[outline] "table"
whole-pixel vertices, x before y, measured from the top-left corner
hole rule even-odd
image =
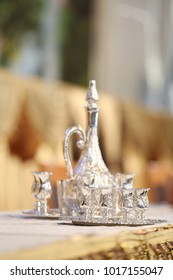
[[[173,207],[167,204],[161,204],[159,205],[151,205],[147,212],[147,217],[152,218],[166,219],[166,222],[150,226],[139,226],[135,227],[125,226],[80,226],[74,225],[70,222],[66,222],[55,219],[41,219],[27,218],[22,215],[22,211],[10,212],[0,212],[0,260],[20,260],[27,259],[34,260],[38,259],[40,260],[59,259],[63,260],[72,259],[108,259],[106,260],[115,259],[127,260],[130,259],[164,259],[169,260],[173,259]]]

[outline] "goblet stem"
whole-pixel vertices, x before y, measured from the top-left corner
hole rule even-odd
[[[143,222],[145,218],[145,210],[141,210],[140,213],[140,218],[141,222]]]
[[[42,201],[41,204],[41,213],[43,213],[45,215],[49,214],[48,213],[48,208],[47,201]]]
[[[37,201],[36,199],[34,212],[36,213],[40,213],[41,211],[41,203],[38,199]]]

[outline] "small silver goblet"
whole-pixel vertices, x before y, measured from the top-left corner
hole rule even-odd
[[[134,201],[134,193],[136,191],[132,188],[130,189],[122,188],[122,205],[123,217],[123,221],[126,223],[132,223],[135,219]]]
[[[145,212],[147,208],[149,208],[148,191],[151,189],[149,188],[136,188],[135,191],[135,205],[137,213],[137,220],[141,221],[139,222],[144,222],[145,216]]]
[[[31,172],[34,177],[34,182],[32,188],[32,194],[36,200],[35,204],[35,208],[32,212],[34,215],[34,213],[40,215],[47,215],[48,213],[48,205],[47,200],[51,197],[52,193],[52,189],[50,181],[50,177],[52,174],[51,172],[35,171],[33,172]]]

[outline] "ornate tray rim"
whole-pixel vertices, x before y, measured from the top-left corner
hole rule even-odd
[[[72,223],[76,225],[83,226],[144,226],[157,224],[162,223],[167,223],[167,221],[166,220],[156,219],[146,219],[142,222],[133,222],[129,223],[117,221],[118,222],[108,222],[106,223],[98,221],[91,222],[82,220],[79,219],[79,220],[72,219]]]

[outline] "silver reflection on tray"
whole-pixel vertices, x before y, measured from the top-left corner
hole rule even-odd
[[[133,182],[134,174],[124,174],[118,173],[114,175],[110,173],[103,160],[99,145],[98,134],[98,117],[99,109],[97,105],[99,98],[96,88],[96,83],[93,79],[89,84],[89,87],[86,98],[87,103],[86,107],[87,123],[87,127],[85,132],[80,126],[74,126],[67,129],[65,135],[63,146],[64,157],[67,169],[68,179],[59,181],[58,189],[60,213],[62,219],[69,216],[73,223],[80,224],[94,224],[120,225],[124,224],[135,225],[151,224],[157,222],[155,221],[145,219],[145,212],[148,207],[148,194],[149,188],[137,189],[133,187]],[[77,142],[77,146],[81,151],[81,156],[75,168],[73,169],[69,153],[70,139],[73,134],[77,134],[79,139]]]

